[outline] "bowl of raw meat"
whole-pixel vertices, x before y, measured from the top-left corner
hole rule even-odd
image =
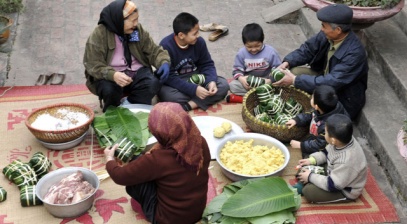
[[[50,172],[41,178],[36,185],[36,195],[43,203],[48,212],[55,217],[62,218],[74,218],[80,216],[88,211],[92,206],[95,198],[95,194],[99,187],[99,180],[97,175],[92,171],[88,169],[79,167],[64,167]]]

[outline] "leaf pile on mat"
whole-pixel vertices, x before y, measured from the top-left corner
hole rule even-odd
[[[229,184],[224,187],[222,193],[214,198],[207,206],[204,211],[202,219],[202,223],[220,223],[224,224],[243,223],[261,224],[266,223],[295,223],[296,218],[293,213],[298,210],[301,204],[301,198],[296,189],[290,186],[280,177],[266,177],[268,178],[249,179]]]
[[[3,168],[2,172],[8,180],[12,181],[20,190],[20,202],[23,207],[38,205],[42,204],[42,201],[36,196],[35,191],[35,186],[38,180],[42,178],[46,174],[50,171],[52,164],[48,158],[44,156],[42,152],[36,152],[27,164],[18,159],[13,161],[5,167]],[[7,192],[5,192],[4,196],[0,197],[1,200],[6,200]]]
[[[139,155],[147,145],[148,140],[151,135],[148,128],[148,119],[149,113],[141,112],[134,113],[127,108],[119,107],[109,106],[104,114],[95,117],[92,123],[92,127],[96,130],[95,131],[99,145],[103,148],[116,144],[120,145],[115,152],[115,157],[124,162],[128,162],[134,155]]]

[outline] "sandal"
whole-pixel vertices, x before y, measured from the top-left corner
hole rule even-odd
[[[50,85],[62,85],[62,82],[63,84],[65,78],[65,74],[55,73],[54,73],[49,76],[51,76],[50,81]]]
[[[212,33],[209,35],[208,40],[211,41],[215,41],[220,38],[220,37],[225,36],[228,34],[228,28],[225,26],[217,26],[218,29],[217,29]]]
[[[51,76],[52,75],[46,75],[43,74],[39,75],[39,76],[35,84],[37,86],[42,85],[46,85],[49,80],[50,80]]]
[[[210,23],[208,24],[207,24],[200,26],[199,30],[200,28],[200,30],[205,32],[210,31],[215,31],[217,26],[219,25],[215,23]]]

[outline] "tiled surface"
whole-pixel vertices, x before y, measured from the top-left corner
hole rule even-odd
[[[59,0],[53,1],[46,0],[42,1],[25,1],[26,10],[20,14],[18,19],[17,34],[10,58],[10,70],[5,85],[10,86],[34,85],[40,74],[63,73],[67,75],[64,85],[85,83],[84,70],[82,62],[84,48],[87,38],[97,24],[100,12],[110,1],[96,1],[84,0],[80,1],[68,0]],[[183,11],[193,13],[200,21],[200,25],[212,22],[220,23],[229,27],[229,34],[214,42],[207,41],[208,47],[215,63],[219,75],[230,78],[235,55],[238,49],[243,46],[241,38],[241,30],[246,23],[257,22],[262,26],[266,37],[265,42],[275,47],[282,57],[300,44],[305,38],[298,25],[288,24],[267,24],[261,16],[261,11],[274,5],[273,1],[266,0],[252,1],[241,1],[237,0],[225,1],[198,1],[190,0],[186,1],[174,0],[169,1],[159,0],[151,1],[135,1],[140,10],[140,23],[146,28],[157,43],[165,36],[172,32],[172,21],[177,14]],[[207,40],[209,32],[201,32],[202,37]]]

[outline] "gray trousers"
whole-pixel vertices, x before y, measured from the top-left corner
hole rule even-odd
[[[199,108],[207,111],[208,107],[224,99],[229,91],[229,85],[226,79],[222,77],[218,76],[216,84],[218,89],[217,93],[215,95],[206,97],[205,99],[201,99],[197,96],[191,97],[183,93],[177,89],[171,87],[166,85],[163,85],[160,90],[158,96],[160,101],[165,102],[169,102],[186,103],[192,101],[197,104]],[[192,74],[187,74],[179,76],[182,80],[187,81]]]
[[[239,80],[233,79],[229,84],[231,94],[232,93],[236,95],[243,96],[248,92],[248,89],[247,91]],[[272,68],[270,68],[263,72],[257,72],[255,71],[245,74],[245,76],[252,75],[254,76],[268,79],[272,77],[269,76],[271,69]]]
[[[248,89],[247,91],[239,80],[233,79],[235,80],[232,80],[229,84],[231,93],[236,94],[234,95],[244,96],[248,91]]]
[[[337,203],[348,202],[355,201],[345,197],[340,191],[334,192],[329,192],[322,189],[318,187],[311,183],[308,183],[303,187],[302,192],[307,201],[313,203]]]

